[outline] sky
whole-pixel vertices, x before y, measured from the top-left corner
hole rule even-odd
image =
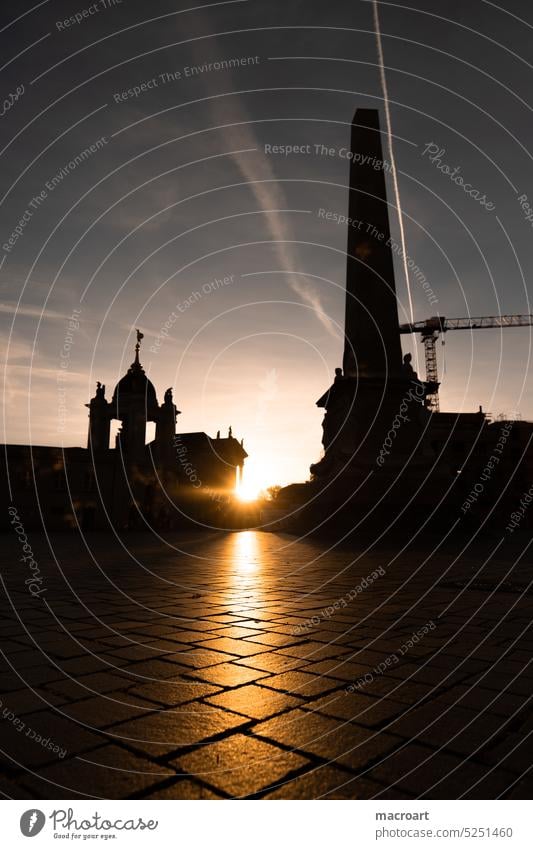
[[[263,486],[305,480],[321,453],[321,411],[315,405],[342,362],[346,229],[319,211],[347,214],[350,124],[356,107],[381,108],[383,103],[372,3],[365,0],[182,2],[123,0],[19,2],[3,1],[0,15],[3,114],[0,165],[0,311],[3,370],[3,442],[84,446],[87,436],[87,403],[100,379],[109,396],[132,361],[136,327],[144,333],[140,358],[162,401],[165,389],[173,387],[180,431],[233,432],[247,448],[249,474]],[[532,313],[533,160],[530,152],[533,14],[526,0],[454,2],[415,0],[408,4],[378,3],[406,253],[430,281],[433,300],[411,273],[410,285],[414,319]],[[448,333],[439,351],[442,410],[475,410],[533,419],[531,328]],[[409,321],[408,292],[401,259],[395,256],[400,321]],[[398,212],[388,175],[392,234],[399,241]],[[445,164],[476,190],[471,197],[445,173]],[[419,356],[423,374],[423,346],[407,335],[401,344]]]

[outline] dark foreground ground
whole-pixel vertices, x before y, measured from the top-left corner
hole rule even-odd
[[[43,595],[33,599],[24,582],[30,574],[15,534],[2,537],[2,674],[0,678],[0,739],[4,768],[0,792],[13,798],[421,798],[530,798],[533,791],[529,737],[533,729],[532,600],[530,585],[532,555],[529,540],[515,535],[499,546],[499,538],[480,540],[463,551],[461,540],[443,550],[421,542],[402,554],[392,546],[365,554],[364,549],[327,553],[327,545],[273,533],[245,532],[171,539],[172,546],[141,535],[129,535],[123,548],[110,536],[92,535],[84,542],[68,535],[51,538],[52,553],[44,537],[31,535],[30,542],[41,572]]]

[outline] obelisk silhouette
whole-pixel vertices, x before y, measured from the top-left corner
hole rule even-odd
[[[334,383],[316,403],[326,411],[323,422],[323,438],[324,456],[310,468],[315,478],[326,478],[340,474],[346,487],[350,486],[349,478],[360,479],[369,474],[376,475],[376,458],[406,395],[415,386],[419,389],[417,408],[423,407],[424,390],[410,364],[403,362],[399,329],[398,314],[385,175],[390,166],[384,159],[378,110],[357,108],[352,124],[349,187],[349,208],[345,319],[345,340],[342,370],[337,368]],[[394,463],[401,462],[416,435],[416,428],[404,426],[400,434],[395,434],[395,457],[388,463],[387,471],[391,473]],[[411,417],[422,420],[423,413],[418,409]]]
[[[344,377],[374,378],[381,379],[386,375],[396,376],[400,373],[402,364],[393,258],[390,242],[389,209],[386,192],[385,171],[390,165],[384,161],[378,109],[357,109],[353,119],[351,133],[349,212],[350,224],[348,228],[345,325],[345,345],[343,361]]]

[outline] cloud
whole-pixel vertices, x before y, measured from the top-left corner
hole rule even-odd
[[[275,241],[282,268],[291,278],[294,271],[298,271],[298,263],[290,243],[292,234],[287,215],[282,215],[279,210],[287,209],[288,205],[284,192],[267,157],[258,153],[233,154],[232,158],[237,168],[249,184],[259,208],[264,212],[271,238]],[[238,96],[214,98],[208,102],[213,126],[233,124],[237,126],[224,126],[224,133],[229,142],[229,148],[258,149],[260,145],[249,115]],[[289,278],[289,286],[304,302],[311,306],[316,316],[328,333],[337,338],[338,333],[334,324],[327,314],[322,304],[320,293],[314,284],[308,281],[304,284]],[[192,44],[192,52],[197,58],[198,64],[222,59],[217,53],[215,38],[201,42],[201,56],[197,44]],[[226,73],[226,91],[235,91],[229,69]],[[205,26],[199,28],[207,33],[209,29],[204,18]]]
[[[47,308],[43,313],[42,308],[38,307],[19,305],[15,302],[0,303],[0,313],[22,317],[41,319],[44,321],[56,320],[65,322],[69,316],[63,313],[58,313]]]

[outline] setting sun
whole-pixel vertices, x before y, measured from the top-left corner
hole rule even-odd
[[[236,489],[236,494],[239,500],[245,502],[251,502],[257,500],[260,490],[252,485],[240,484]]]
[[[251,460],[245,464],[242,479],[236,486],[236,494],[239,499],[244,502],[251,502],[257,500],[265,489],[271,485],[270,470],[267,462],[258,460]]]

